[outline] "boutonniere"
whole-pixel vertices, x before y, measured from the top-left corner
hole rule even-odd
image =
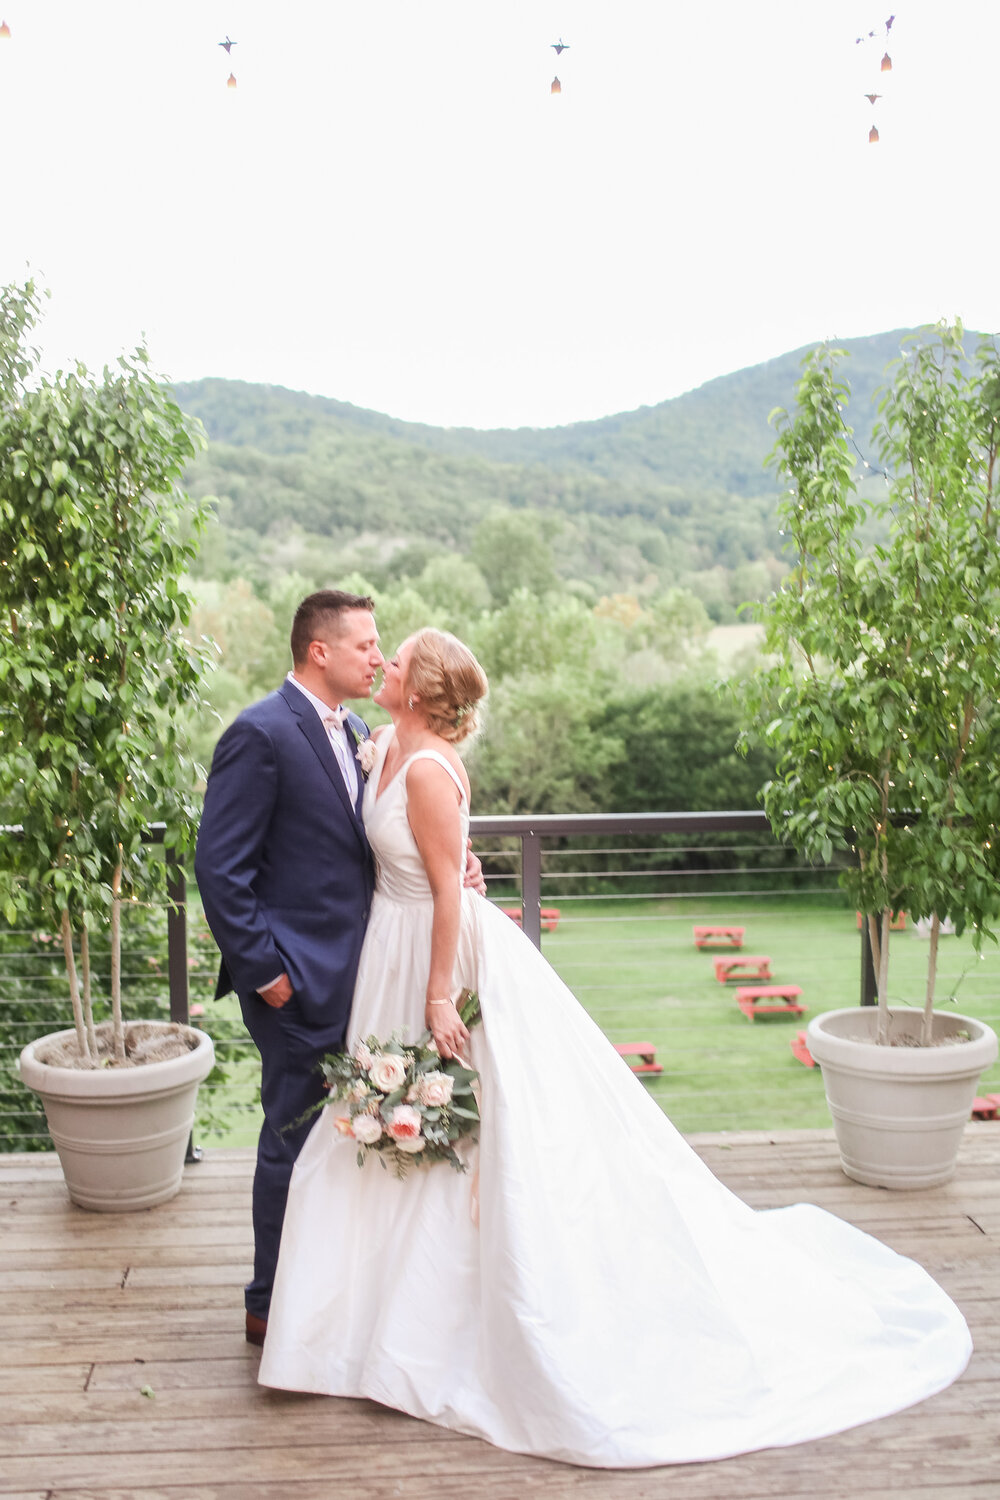
[[[376,744],[373,738],[369,737],[364,738],[356,737],[357,743],[356,758],[359,764],[362,776],[366,781],[374,766],[376,751]]]

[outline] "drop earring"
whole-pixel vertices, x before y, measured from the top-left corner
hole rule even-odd
[[[414,698],[411,694],[408,699],[408,703],[407,705],[410,712],[414,712]]]

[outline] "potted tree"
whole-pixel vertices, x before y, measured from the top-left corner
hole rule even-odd
[[[34,1041],[20,1054],[21,1079],[41,1094],[72,1199],[85,1208],[119,1210],[149,1206],[178,1191],[198,1086],[213,1066],[212,1041],[201,1031],[164,1022],[123,1023],[121,1001],[121,919],[123,904],[145,900],[163,891],[164,858],[142,838],[150,823],[163,819],[180,848],[194,829],[193,776],[179,740],[178,709],[197,700],[204,661],[182,632],[190,604],[181,582],[205,516],[178,487],[183,464],[195,450],[195,432],[150,373],[143,349],[96,380],[83,369],[28,383],[36,359],[25,343],[38,311],[31,283],[0,292],[0,804],[20,827],[0,843],[0,911],[9,924],[48,922],[63,947],[75,1028]],[[95,1027],[89,937],[98,924],[110,930],[110,1019]]]
[[[885,497],[858,494],[855,449],[843,416],[850,390],[838,377],[839,351],[821,347],[806,360],[794,411],[772,413],[779,435],[770,459],[789,484],[778,510],[796,562],[786,580],[758,610],[765,627],[765,667],[744,693],[749,718],[743,744],[760,738],[776,752],[776,773],[762,794],[773,829],[808,858],[827,861],[846,843],[852,856],[840,879],[868,924],[879,1006],[839,1010],[813,1018],[807,1044],[821,1066],[846,1174],[860,1181],[890,1187],[929,1187],[952,1173],[979,1075],[997,1056],[997,1036],[974,1018],[934,1012],[939,932],[944,917],[982,943],[1000,909],[1000,462],[1000,354],[988,341],[967,361],[961,328],[941,325],[912,339],[881,398],[874,442],[884,464]],[[900,1006],[890,1006],[890,942],[893,914],[901,910],[930,923],[925,991]]]

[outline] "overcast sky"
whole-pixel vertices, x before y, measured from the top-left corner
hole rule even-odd
[[[11,38],[0,40],[0,129],[5,165],[0,227],[0,280],[22,279],[29,266],[52,292],[41,339],[48,364],[100,363],[145,337],[156,369],[179,380],[214,375],[286,385],[435,425],[555,425],[655,403],[723,374],[828,336],[847,337],[959,316],[973,329],[1000,330],[996,173],[1000,0],[898,0],[887,37],[888,5],[844,0],[328,0],[0,0]]]

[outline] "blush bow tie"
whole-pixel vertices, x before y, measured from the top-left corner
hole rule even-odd
[[[330,731],[334,730],[341,731],[348,718],[349,711],[342,706],[330,711],[323,716],[323,722]]]

